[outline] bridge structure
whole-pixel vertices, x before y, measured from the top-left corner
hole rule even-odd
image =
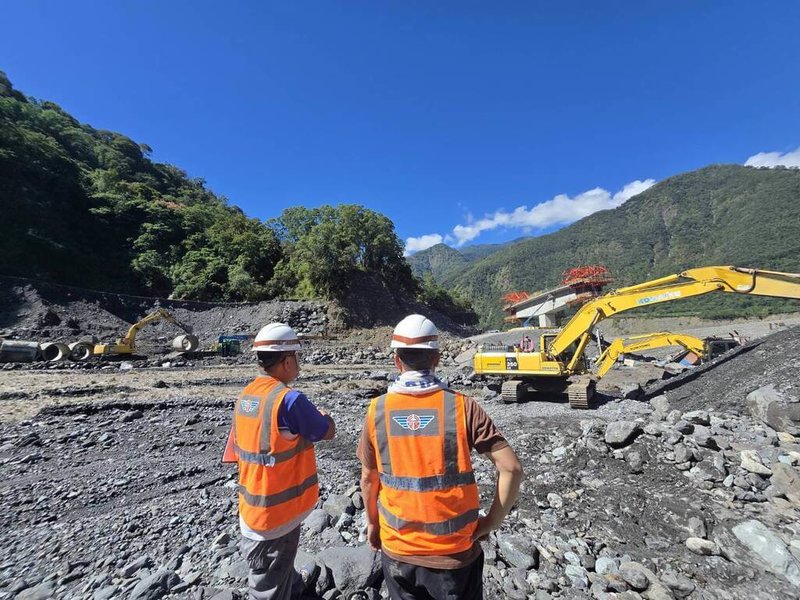
[[[503,309],[506,313],[505,321],[527,325],[534,319],[538,319],[538,325],[542,328],[556,327],[558,315],[599,295],[604,287],[613,281],[607,268],[600,265],[591,265],[569,269],[562,274],[562,285],[546,291],[530,294],[526,292],[513,292],[505,296],[506,303]]]

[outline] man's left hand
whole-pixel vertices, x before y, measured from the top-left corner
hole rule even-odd
[[[367,524],[367,533],[368,541],[370,546],[374,551],[378,551],[381,549],[380,530],[379,526],[375,525]]]

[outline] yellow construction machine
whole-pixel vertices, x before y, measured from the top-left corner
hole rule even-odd
[[[147,324],[163,320],[172,323],[187,333],[175,339],[173,346],[179,345],[181,350],[196,350],[199,344],[196,337],[192,335],[192,329],[178,320],[170,313],[164,309],[158,308],[131,326],[125,335],[113,344],[95,344],[93,351],[94,356],[133,355],[136,349],[135,340],[138,331]]]
[[[687,352],[693,353],[700,359],[704,361],[710,360],[741,344],[741,338],[735,337],[724,338],[714,337],[700,338],[687,334],[668,332],[653,333],[615,339],[610,343],[596,360],[598,378],[602,378],[616,363],[621,355],[658,348],[677,346],[681,347]]]
[[[711,266],[697,268],[632,286],[618,289],[593,299],[584,304],[559,332],[542,334],[537,350],[524,352],[517,347],[490,345],[479,348],[473,360],[475,374],[506,377],[502,385],[501,398],[507,402],[516,402],[524,398],[527,392],[566,392],[571,408],[587,408],[597,381],[591,376],[584,352],[597,323],[618,313],[650,305],[686,299],[714,292],[719,292],[800,299],[800,274],[768,271],[730,266]]]

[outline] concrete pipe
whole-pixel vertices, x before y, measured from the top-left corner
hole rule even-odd
[[[31,362],[38,359],[40,352],[40,347],[38,342],[15,340],[2,340],[0,343],[0,362]]]
[[[193,335],[187,334],[176,337],[173,341],[172,346],[174,350],[187,352],[196,351],[199,347],[199,339]]]
[[[83,341],[69,343],[68,347],[70,351],[70,359],[77,362],[85,362],[89,360],[93,357],[93,352],[94,344]]]
[[[70,357],[70,349],[67,344],[57,342],[41,343],[41,352],[43,360],[50,362],[57,362],[65,360]]]

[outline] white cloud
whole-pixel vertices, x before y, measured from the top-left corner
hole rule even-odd
[[[637,180],[627,184],[612,196],[610,192],[598,187],[572,197],[562,194],[530,208],[520,206],[511,212],[499,211],[476,221],[469,219],[467,224],[454,226],[453,232],[459,246],[473,240],[483,232],[501,227],[529,230],[543,229],[555,225],[566,225],[601,210],[616,208],[633,196],[644,191],[656,183],[652,178],[643,181]]]
[[[776,152],[761,152],[749,157],[745,163],[745,166],[758,167],[764,167],[773,168],[777,166],[794,167],[800,168],[800,147],[796,150],[784,153]]]
[[[404,256],[408,256],[415,252],[423,250],[442,242],[444,238],[438,234],[428,234],[417,237],[411,237],[407,238],[405,247]]]

